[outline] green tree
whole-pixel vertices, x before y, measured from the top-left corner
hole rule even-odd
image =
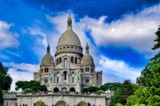
[[[15,87],[16,90],[23,89],[21,90],[26,93],[29,92],[27,93],[32,92],[43,92],[41,91],[46,92],[47,90],[47,89],[45,85],[41,85],[40,82],[33,80],[29,81],[20,81],[16,82],[16,89]]]
[[[155,41],[154,39],[155,43],[152,48],[154,50],[156,50],[160,48],[160,25],[158,29],[156,33],[155,31],[156,37]],[[159,53],[155,55],[152,59],[153,60],[159,60],[160,58],[160,51]]]
[[[127,100],[128,97],[133,94],[134,90],[133,92],[133,87],[130,81],[131,80],[126,80],[122,83],[121,87],[120,87],[116,90],[114,94],[111,98],[111,103],[110,101],[111,106],[113,106],[117,104],[118,103],[122,104],[122,105],[126,104]]]
[[[0,63],[0,71],[2,75],[3,73],[3,83],[0,83],[3,85],[1,85],[3,90],[8,91],[9,91],[11,86],[12,80],[12,79],[8,73],[8,68],[5,68],[1,62]]]
[[[115,91],[123,85],[120,83],[115,82],[113,83],[106,83],[99,88],[104,91],[108,90],[112,90]]]
[[[12,84],[12,79],[8,74],[8,68],[5,68],[1,62],[0,63],[0,106],[3,106],[3,95],[2,90],[8,91],[9,89],[10,91],[11,82]]]

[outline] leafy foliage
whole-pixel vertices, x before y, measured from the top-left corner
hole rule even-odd
[[[3,95],[2,90],[8,91],[9,89],[10,91],[11,82],[12,84],[12,79],[8,74],[8,69],[4,67],[2,63],[0,61],[0,106],[4,105],[3,104]]]
[[[2,87],[0,87],[0,106],[3,106],[3,98]]]
[[[157,88],[153,86],[151,87],[143,87],[145,86],[141,87],[135,91],[134,95],[130,96],[127,101],[127,105],[132,105],[130,106],[135,105],[137,105],[144,104],[148,106],[160,106],[156,104],[160,104],[160,96],[157,95],[160,95],[160,88],[157,89]]]
[[[152,49],[155,50],[159,48],[160,48],[160,25],[158,29],[156,33],[155,31],[156,37],[155,41],[154,39],[155,43]]]
[[[106,83],[99,88],[104,91],[109,90],[115,91],[123,85],[120,83],[114,82],[116,83]]]
[[[120,87],[116,90],[114,94],[111,98],[111,103],[110,101],[111,106],[113,106],[118,103],[122,104],[122,105],[126,104],[127,100],[128,97],[133,94],[134,90],[133,92],[134,89],[134,87],[131,83],[130,80],[125,80]]]
[[[101,94],[105,92],[102,90],[97,90],[96,92],[97,94]]]
[[[1,79],[0,83],[2,87],[3,90],[8,91],[10,90],[11,82],[12,84],[12,79],[8,73],[8,68],[5,68],[1,62],[0,63],[0,71]]]
[[[16,82],[16,88],[14,89],[18,90],[21,89],[24,90],[22,91],[26,93],[35,92],[43,92],[41,91],[46,92],[47,90],[47,89],[45,85],[40,85],[40,82],[32,80],[30,81],[20,81]]]

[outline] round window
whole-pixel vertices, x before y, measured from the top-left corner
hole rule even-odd
[[[86,80],[85,78],[85,82],[88,83],[89,81],[88,77]]]
[[[48,83],[48,79],[46,77],[44,80],[45,83]]]

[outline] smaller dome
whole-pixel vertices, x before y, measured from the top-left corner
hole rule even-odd
[[[86,48],[86,52],[84,56],[82,57],[81,64],[83,66],[95,66],[94,61],[92,57],[89,53],[89,47],[87,43]]]
[[[50,54],[50,47],[48,43],[47,49],[47,53],[46,54],[43,58],[41,62],[41,65],[50,65],[53,60],[53,58]]]
[[[53,58],[50,54],[46,54],[43,58],[41,64],[42,65],[50,65],[52,60],[53,60]]]
[[[95,66],[94,61],[92,57],[89,53],[87,53],[82,57],[81,64],[83,66]]]

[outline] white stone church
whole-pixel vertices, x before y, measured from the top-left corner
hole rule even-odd
[[[100,86],[102,83],[102,71],[98,72],[99,71],[95,71],[95,66],[94,61],[92,57],[89,52],[89,47],[87,43],[85,50],[85,54],[82,53],[83,49],[79,38],[76,34],[72,29],[72,21],[70,15],[67,21],[67,29],[60,37],[58,41],[54,57],[54,59],[50,53],[50,46],[48,45],[46,54],[43,58],[41,63],[39,72],[34,73],[34,79],[41,82],[41,84],[45,84],[47,87],[49,91],[58,92],[58,91],[63,92],[67,92],[65,91],[72,92],[81,92],[81,88],[89,86]]]
[[[12,103],[15,103],[15,106],[108,106],[110,95],[108,94],[96,95],[98,94],[82,94],[81,92],[82,88],[90,86],[94,86],[98,87],[102,85],[102,71],[96,71],[94,61],[90,53],[89,52],[89,46],[87,43],[85,49],[85,54],[83,54],[83,49],[81,45],[81,42],[79,38],[76,33],[72,30],[72,20],[70,16],[69,15],[67,22],[67,28],[65,32],[61,35],[58,41],[56,48],[55,54],[53,57],[50,53],[50,45],[48,44],[47,48],[46,53],[41,62],[39,71],[34,73],[34,80],[39,81],[40,81],[42,85],[46,84],[48,91],[48,93],[36,94],[17,94],[14,101],[10,102],[12,101],[7,97],[3,99],[5,99],[4,106],[11,106]]]

